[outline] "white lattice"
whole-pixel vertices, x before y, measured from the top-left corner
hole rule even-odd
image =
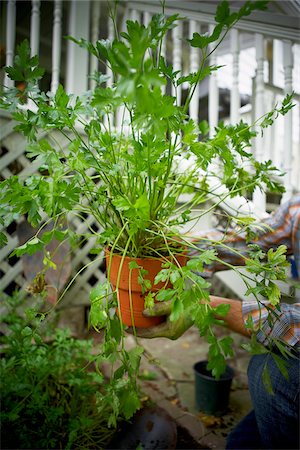
[[[102,260],[101,255],[91,255],[90,252],[95,243],[95,238],[90,238],[79,250],[71,254],[71,260],[72,272],[65,288],[70,284],[69,288],[62,300],[61,306],[65,306],[69,304],[76,305],[89,305],[89,292],[92,286],[96,283],[103,280],[105,276],[100,268]],[[36,172],[38,166],[26,158],[26,139],[14,131],[15,124],[9,117],[1,115],[0,122],[1,151],[0,156],[0,176],[2,180],[17,175],[23,179]],[[13,223],[4,231],[7,237],[7,244],[4,248],[0,249],[0,292],[9,295],[15,290],[23,289],[28,285],[28,281],[24,275],[24,269],[21,258],[14,257],[10,257],[11,252],[20,244],[17,234],[17,225],[24,219],[20,219]],[[100,229],[92,216],[88,216],[84,221],[77,217],[71,217],[71,225],[75,232],[86,233],[89,227],[96,229]],[[38,137],[46,137],[45,132]],[[64,142],[60,139],[60,143],[63,147]]]

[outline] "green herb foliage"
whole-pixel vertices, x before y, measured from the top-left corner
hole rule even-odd
[[[105,356],[98,358],[92,352],[93,341],[72,338],[67,330],[56,329],[53,324],[44,321],[44,315],[32,309],[21,315],[20,311],[24,310],[20,299],[15,295],[2,302],[2,307],[6,307],[7,312],[3,318],[3,323],[6,327],[5,333],[1,338],[1,407],[2,443],[3,448],[42,449],[85,449],[106,448],[118,425],[124,418],[128,419],[139,406],[139,397],[133,395],[125,402],[126,383],[116,371],[112,380],[106,379],[101,370],[101,362]],[[133,364],[137,365],[138,354],[130,354]]]
[[[213,196],[216,206],[226,198],[253,192],[256,188],[282,192],[283,188],[274,176],[280,174],[270,161],[257,162],[251,152],[251,143],[258,131],[270,126],[279,114],[284,115],[292,108],[292,97],[288,94],[282,103],[251,125],[242,122],[229,125],[219,124],[210,136],[207,122],[197,123],[189,118],[188,109],[197,85],[219,67],[209,65],[209,58],[238,20],[249,15],[253,10],[266,9],[267,1],[247,2],[236,12],[232,13],[226,0],[218,5],[215,17],[216,25],[210,34],[194,34],[188,44],[198,49],[201,58],[198,71],[184,76],[168,64],[161,52],[163,38],[181,19],[177,14],[169,17],[162,14],[154,15],[148,26],[129,20],[125,31],[119,34],[116,27],[115,39],[88,42],[83,39],[69,38],[104,63],[112,72],[112,85],[104,86],[108,76],[101,73],[94,74],[95,88],[80,97],[69,95],[61,84],[55,94],[41,92],[37,84],[42,74],[37,57],[32,58],[26,40],[19,46],[13,66],[5,69],[11,80],[26,82],[22,100],[16,88],[6,89],[0,107],[9,111],[17,122],[16,129],[28,139],[27,157],[39,167],[39,173],[26,178],[14,176],[0,183],[1,201],[0,222],[4,227],[24,213],[37,231],[34,237],[12,253],[17,256],[43,249],[53,237],[82,243],[92,235],[96,237],[95,252],[107,245],[115,253],[135,258],[158,257],[164,259],[164,266],[154,282],[171,283],[168,287],[157,292],[156,301],[172,300],[172,320],[176,320],[184,311],[189,311],[202,336],[207,338],[211,346],[209,355],[214,373],[218,377],[223,370],[226,357],[231,355],[229,340],[217,342],[213,332],[214,314],[209,301],[209,283],[201,276],[204,266],[218,260],[215,250],[199,250],[199,256],[180,268],[176,257],[183,249],[194,245],[180,236],[180,226],[190,221],[192,208],[206,204],[208,198]],[[121,367],[114,375],[110,400],[117,418],[123,404],[114,391],[122,388],[125,394],[136,388],[134,380],[141,350],[129,353],[124,350],[123,326],[116,314],[118,286],[113,293],[108,282],[91,291],[90,325],[98,330],[105,326],[104,358],[112,363],[121,358]],[[265,294],[275,306],[280,296],[274,281],[283,277],[282,269],[286,264],[281,249],[263,256],[267,263],[259,257],[243,254],[250,274],[265,273],[265,282],[258,281],[254,294]],[[83,220],[90,214],[101,228],[99,232],[89,227],[90,233],[75,237],[72,228],[62,230],[61,223],[68,223],[69,216],[76,216]],[[187,101],[182,105],[164,89],[167,83],[176,90],[184,82],[188,84]],[[140,283],[146,295],[146,306],[150,308],[154,301],[146,275],[140,267]],[[41,219],[53,222],[53,232],[41,234]],[[250,234],[249,221],[243,217],[237,225]],[[137,408],[138,398],[133,394],[129,415]],[[31,102],[32,108],[20,108],[25,96]],[[118,130],[113,126],[112,117],[121,118]],[[181,194],[189,194],[186,204],[180,205]],[[211,241],[212,248],[225,244]],[[225,190],[224,196],[217,193],[222,186]],[[212,208],[200,213],[199,217],[210,212]],[[1,233],[1,241],[5,244],[5,234]],[[182,160],[188,162],[188,167],[181,165]],[[115,419],[111,416],[110,423],[115,425]],[[47,266],[52,255],[47,255]],[[226,309],[218,312],[226,315]],[[129,378],[124,381],[125,372]]]

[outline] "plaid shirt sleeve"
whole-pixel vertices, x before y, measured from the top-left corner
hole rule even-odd
[[[273,308],[272,307],[269,302],[264,302],[260,305],[254,300],[244,300],[242,306],[243,316],[245,321],[251,316],[257,338],[262,344],[267,345],[272,344],[272,339],[278,339],[287,343],[292,346],[299,346],[300,342],[300,303],[290,304],[281,303],[280,307],[280,311],[276,311],[276,315],[270,314],[266,306]]]

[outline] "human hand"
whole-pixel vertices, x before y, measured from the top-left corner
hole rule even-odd
[[[171,307],[171,301],[166,301],[168,302],[156,303],[153,308],[144,310],[143,314],[147,317],[160,316],[166,316],[166,320],[162,324],[149,328],[136,328],[135,333],[138,337],[145,338],[165,337],[174,340],[178,338],[193,325],[193,320],[189,317],[188,313],[183,314],[178,320],[174,321],[170,321]],[[134,333],[134,329],[131,327],[126,330],[126,331],[132,334]]]

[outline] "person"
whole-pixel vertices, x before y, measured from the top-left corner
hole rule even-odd
[[[274,338],[290,345],[293,350],[285,357],[286,374],[282,374],[278,367],[278,358],[284,357],[276,348],[272,349],[277,357],[272,358],[268,352],[252,356],[248,366],[248,384],[253,406],[253,410],[232,430],[227,439],[226,449],[299,449],[299,372],[300,328],[300,303],[289,304],[285,303],[280,303],[280,312],[271,323],[268,319],[268,312],[267,307],[269,302],[265,301],[259,307],[256,300],[239,301],[210,295],[210,300],[213,307],[217,306],[221,303],[228,303],[230,307],[229,312],[222,319],[229,329],[242,335],[250,337],[251,332],[246,325],[247,318],[251,316],[258,341],[266,346],[270,346]],[[295,195],[291,200],[283,204],[271,215],[264,222],[253,242],[266,252],[271,248],[275,249],[282,244],[287,246],[287,254],[292,257],[292,271],[293,277],[299,279],[300,269],[300,195]],[[145,338],[166,337],[172,339],[177,339],[194,323],[187,315],[183,315],[179,320],[174,322],[170,321],[171,302],[161,302],[155,304],[153,308],[144,311],[144,316],[165,316],[165,322],[149,329],[137,329],[137,336]],[[246,236],[242,234],[236,235],[232,233],[226,240],[227,246],[219,248],[218,253],[219,258],[232,264],[241,265],[243,260],[237,254],[247,253]],[[263,370],[267,363],[273,389],[273,394],[268,392],[262,382]],[[225,268],[221,266],[208,269],[213,271]],[[193,250],[190,254],[191,258],[197,250]],[[198,245],[203,246],[200,238]]]

